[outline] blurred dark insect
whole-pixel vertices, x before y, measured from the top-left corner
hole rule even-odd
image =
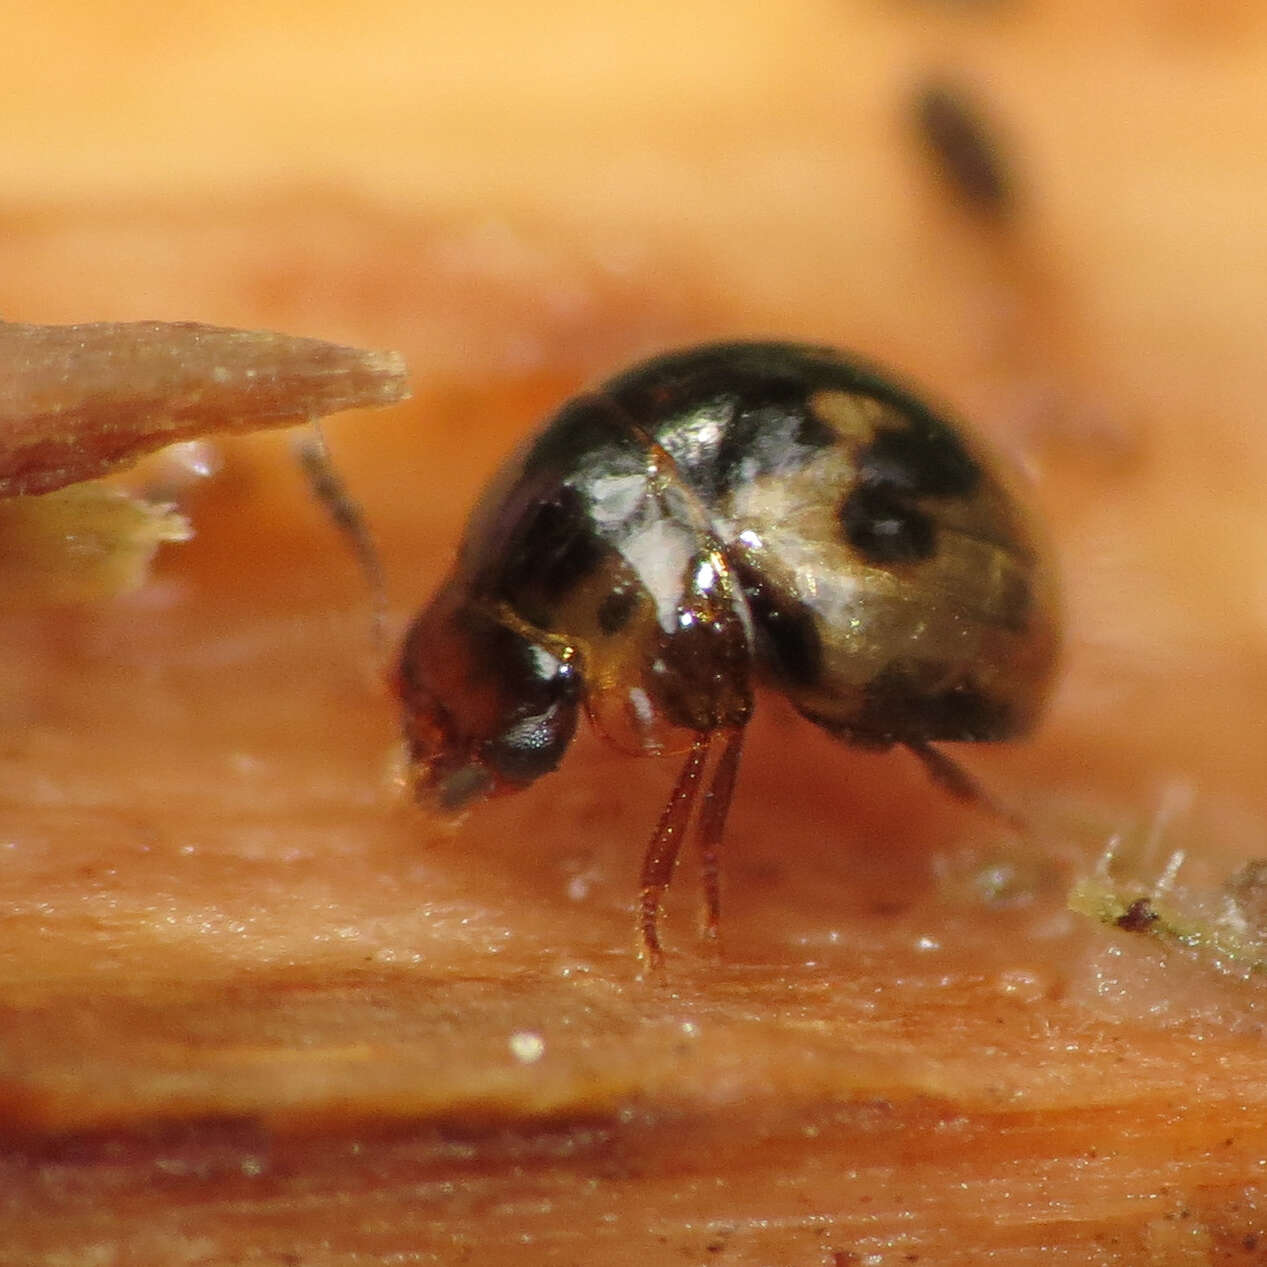
[[[964,86],[945,79],[934,79],[924,82],[916,91],[913,108],[916,133],[940,179],[959,202],[980,218],[1000,223],[1009,220],[1015,213],[1017,194],[1013,163],[984,107]]]

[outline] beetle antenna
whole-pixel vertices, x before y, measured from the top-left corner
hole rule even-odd
[[[314,496],[324,507],[336,528],[344,537],[356,557],[370,590],[371,602],[371,641],[379,661],[386,664],[387,652],[386,622],[387,608],[386,587],[381,557],[360,503],[352,496],[333,463],[323,430],[316,418],[310,420],[310,435],[297,443],[296,452]]]

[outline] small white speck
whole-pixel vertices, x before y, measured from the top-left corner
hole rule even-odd
[[[699,1027],[693,1022],[689,1021],[681,1022],[680,1030],[683,1035],[687,1037],[697,1037],[699,1034]]]
[[[941,944],[937,939],[927,936],[920,936],[916,942],[916,948],[921,951],[926,952],[935,951],[941,949]]]
[[[1040,975],[1034,971],[1018,968],[1001,972],[998,978],[998,986],[1002,993],[1021,996],[1035,1001],[1042,996],[1044,984]]]
[[[509,1050],[514,1058],[522,1064],[531,1064],[541,1059],[545,1051],[545,1043],[543,1038],[538,1032],[520,1030],[512,1033],[508,1041]]]

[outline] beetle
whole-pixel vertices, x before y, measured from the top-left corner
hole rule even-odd
[[[719,850],[757,684],[782,692],[803,716],[848,744],[872,749],[907,748],[952,795],[989,803],[982,789],[935,743],[999,741],[1033,729],[1053,683],[1060,639],[1058,591],[1042,538],[996,461],[967,430],[866,364],[831,348],[784,342],[727,342],[659,354],[566,403],[494,478],[472,514],[451,573],[406,632],[395,676],[414,795],[449,813],[528,786],[560,765],[583,711],[602,737],[625,753],[686,758],[644,856],[636,921],[641,955],[653,970],[662,964],[659,909],[694,809],[703,865],[707,938],[716,939],[720,917]]]

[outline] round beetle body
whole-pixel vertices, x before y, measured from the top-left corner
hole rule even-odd
[[[1053,680],[1059,645],[1058,592],[1038,534],[993,460],[965,431],[871,369],[831,349],[783,343],[728,343],[670,353],[643,363],[568,403],[496,477],[471,519],[454,571],[407,634],[397,676],[416,794],[449,809],[526,785],[558,766],[583,708],[603,737],[630,754],[689,754],[644,861],[640,927],[644,954],[658,960],[657,912],[715,740],[722,749],[699,817],[711,933],[717,924],[716,854],[756,684],[782,691],[804,716],[850,743],[876,748],[905,745],[957,795],[979,795],[972,780],[931,744],[940,741],[995,741],[1025,734],[1039,717]]]

